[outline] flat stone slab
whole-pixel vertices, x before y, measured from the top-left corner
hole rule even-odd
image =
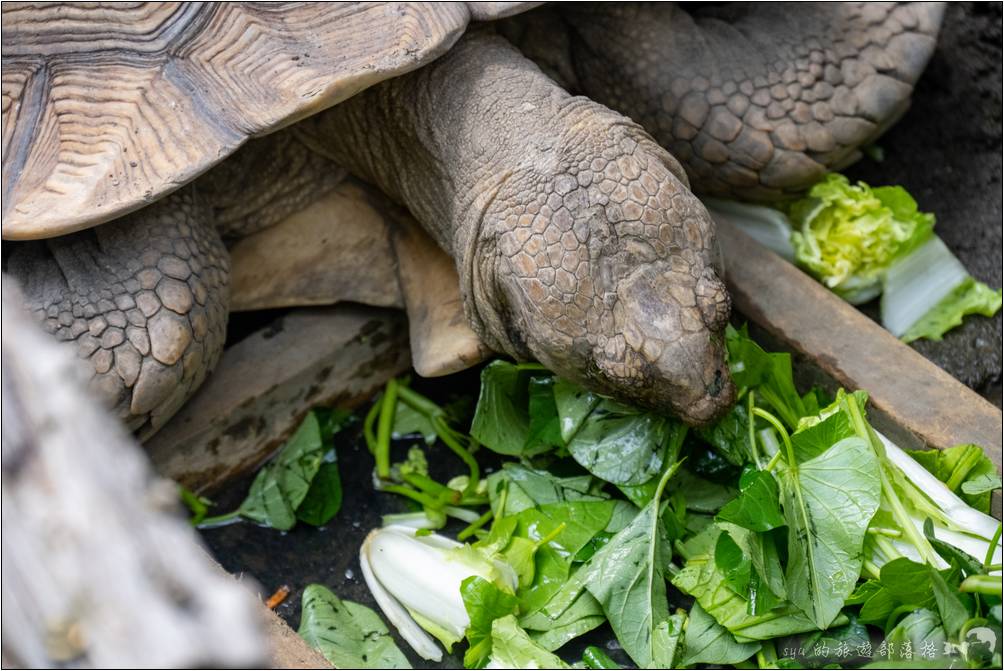
[[[145,446],[158,472],[197,492],[207,491],[258,466],[280,446],[314,405],[335,405],[350,408],[369,398],[386,380],[410,367],[407,323],[401,311],[346,305],[294,310],[225,350],[218,365],[201,388],[157,435],[153,436]]]

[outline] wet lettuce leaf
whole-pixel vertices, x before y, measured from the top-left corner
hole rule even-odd
[[[852,186],[846,177],[833,173],[812,187],[806,197],[790,204],[788,212],[793,227],[792,238],[796,263],[822,282],[826,286],[852,303],[861,303],[880,294],[882,275],[894,262],[920,245],[933,235],[934,215],[918,212],[917,202],[900,186],[871,187],[861,181]]]

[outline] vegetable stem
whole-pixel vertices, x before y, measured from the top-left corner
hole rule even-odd
[[[225,526],[239,521],[241,517],[239,509],[225,514],[214,516],[205,517],[195,526],[199,529],[205,529]]]
[[[422,492],[416,490],[408,486],[391,484],[387,484],[382,487],[382,491],[398,494],[411,499],[434,510],[438,510],[443,508],[442,502]]]
[[[1001,539],[1002,533],[1002,529],[1004,529],[1004,524],[998,524],[997,528],[989,543],[983,564],[985,567],[989,567],[993,561],[995,551]]]
[[[374,402],[367,414],[363,424],[364,439],[371,454],[375,456],[377,443],[376,435],[374,433],[374,424],[382,406],[381,402]]]
[[[595,646],[589,646],[583,651],[582,661],[586,668],[595,670],[606,669],[621,669],[621,667],[608,656],[599,648]]]
[[[492,518],[493,513],[490,508],[483,514],[457,534],[457,540],[463,541],[480,529]]]
[[[777,451],[767,464],[764,470],[768,472],[772,472],[775,467],[780,460],[782,453],[781,451]]]
[[[960,592],[977,593],[996,596],[998,597],[1002,596],[1002,584],[1000,576],[993,576],[978,574],[969,576],[963,580],[959,587]]]
[[[864,420],[857,402],[851,402],[845,397],[842,404],[845,411],[850,417],[857,435],[868,443],[876,453],[880,460],[879,470],[882,494],[892,509],[893,516],[899,524],[907,539],[917,550],[925,562],[932,566],[938,566],[937,556],[927,539],[920,534],[896,492],[888,476],[884,447],[871,432],[870,428]]]
[[[789,434],[780,420],[772,414],[760,408],[754,408],[754,414],[766,420],[774,426],[781,436],[787,452],[787,461],[789,466],[793,467],[797,466],[792,445]]]
[[[760,457],[760,452],[757,448],[755,436],[755,392],[751,389],[748,393],[747,399],[748,421],[748,438],[752,454],[758,470],[763,470],[763,466]],[[770,465],[767,470],[770,470]]]
[[[377,474],[380,479],[387,479],[390,475],[390,441],[398,394],[398,383],[396,378],[391,378],[388,382],[382,399],[377,430],[377,442],[375,455]]]
[[[454,438],[454,432],[448,425],[442,415],[438,415],[432,418],[432,423],[439,439],[466,464],[469,470],[469,481],[463,492],[464,497],[474,493],[480,481],[480,471],[476,460],[470,452]]]

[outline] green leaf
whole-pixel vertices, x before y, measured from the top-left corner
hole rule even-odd
[[[933,340],[941,340],[944,333],[960,325],[965,315],[978,314],[991,317],[999,311],[1002,305],[1002,290],[996,291],[970,277],[948,294],[903,334],[902,340],[909,342],[921,338],[927,338]]]
[[[650,413],[640,411],[604,398],[592,411],[572,438],[568,441],[567,448],[574,459],[588,471],[598,478],[617,485],[639,485],[647,482],[661,472],[667,445],[674,432],[677,421]]]
[[[559,417],[553,390],[555,382],[555,377],[531,377],[528,388],[529,400],[528,412],[529,418],[528,435],[523,451],[523,456],[531,456],[565,446],[561,434]]]
[[[885,641],[886,649],[886,658],[891,661],[900,661],[915,662],[920,656],[921,651],[932,646],[938,659],[943,657],[947,638],[937,614],[925,609],[921,609],[911,613],[901,620],[898,625],[888,633]],[[951,668],[943,666],[940,668]]]
[[[960,599],[958,590],[950,587],[940,572],[933,567],[927,566],[935,601],[942,624],[949,638],[955,640],[963,626],[971,616],[967,609]]]
[[[752,474],[744,477],[745,482],[741,483],[741,491],[738,496],[723,507],[716,516],[716,520],[729,522],[753,531],[763,532],[785,525],[785,520],[780,511],[778,486],[773,476],[768,471],[757,471]]]
[[[659,490],[655,498],[623,529],[598,551],[576,577],[601,605],[622,647],[640,667],[649,667],[654,660],[653,635],[654,628],[669,617],[665,578],[663,572],[669,558],[664,553],[668,548],[659,519]],[[669,471],[663,478],[663,487],[667,478],[673,475]]]
[[[469,668],[482,668],[487,663],[492,651],[492,624],[494,620],[515,613],[517,609],[517,601],[515,596],[498,588],[495,584],[478,576],[470,576],[461,583],[461,594],[465,609],[470,619],[470,623],[466,632],[469,647],[464,656],[464,667]]]
[[[336,668],[384,668],[407,669],[411,667],[404,655],[396,645],[387,628],[379,616],[366,606],[348,601],[342,601],[328,589],[320,585],[313,584],[306,587],[303,594],[301,622],[298,633],[307,643],[319,651]]]
[[[745,327],[741,330],[736,330],[731,325],[726,328],[726,341],[730,370],[737,387],[756,388],[760,400],[773,409],[790,428],[795,428],[800,418],[808,414],[802,399],[794,385],[792,374],[791,356],[787,353],[767,353],[754,341],[748,335]]]
[[[569,382],[560,378],[555,381],[553,390],[557,409],[560,420],[560,430],[562,439],[566,443],[572,438],[579,429],[582,423],[600,401],[600,397]]]
[[[961,444],[944,450],[907,450],[908,454],[942,482],[969,505],[985,513],[989,513],[992,490],[1001,487],[1000,480],[994,465],[978,445],[968,444]]]
[[[809,631],[817,628],[812,620],[797,607],[787,601],[765,612],[754,614],[750,613],[747,599],[737,594],[726,585],[723,573],[719,570],[710,554],[717,543],[718,536],[722,531],[713,525],[683,545],[689,558],[687,563],[672,579],[673,585],[696,599],[704,611],[741,641],[762,640]]]
[[[864,653],[872,650],[871,638],[867,627],[852,618],[848,624],[841,626],[792,637],[787,637],[774,641],[778,652],[783,658],[791,660],[796,663],[790,668],[854,668],[863,661],[869,659]]]
[[[338,463],[333,457],[335,451],[331,451],[332,459],[322,464],[318,470],[309,487],[307,494],[296,510],[297,519],[306,523],[316,526],[322,526],[331,520],[339,511],[342,503],[343,495]]]
[[[563,669],[570,668],[560,658],[535,643],[519,625],[515,616],[509,615],[495,620],[492,624],[492,642],[491,663],[494,668],[515,669],[529,668],[550,669]]]
[[[691,610],[684,640],[686,656],[681,665],[688,666],[703,663],[719,666],[739,663],[754,655],[760,648],[760,644],[755,642],[738,642],[730,632],[719,624],[715,619],[705,612],[700,603],[695,603]]]
[[[787,597],[784,573],[777,548],[777,533],[756,533],[728,522],[719,522],[718,526],[727,533],[741,550],[744,556],[750,559],[752,566],[750,589],[746,596],[749,602],[747,609],[750,615],[758,615],[769,611],[781,604]]]
[[[598,501],[607,498],[594,492],[593,478],[588,475],[560,478],[545,471],[510,462],[504,464],[502,469],[488,477],[488,491],[493,513],[500,517],[514,515],[526,509],[546,504],[567,501]],[[505,511],[498,509],[505,490]]]
[[[878,461],[871,447],[859,437],[844,439],[816,458],[781,469],[781,487],[784,504],[784,515],[789,527],[789,544],[786,580],[789,598],[810,617],[819,629],[826,629],[838,614],[854,588],[861,571],[863,542],[870,520],[878,508],[881,486]]]
[[[652,646],[653,652],[653,668],[670,669],[676,668],[675,664],[684,632],[686,616],[682,611],[673,614],[666,620],[659,623],[654,629]]]
[[[842,396],[830,406],[811,418],[817,422],[807,422],[803,419],[798,430],[790,436],[797,461],[801,462],[809,460],[821,454],[841,440],[856,435],[847,413],[839,409]],[[844,395],[843,389],[837,396]]]
[[[550,651],[557,650],[566,643],[600,626],[607,621],[600,605],[592,595],[583,590],[568,609],[556,618],[551,618],[540,610],[520,618],[519,623],[538,644]]]
[[[288,530],[295,526],[297,509],[306,496],[324,458],[325,449],[322,443],[319,423],[315,414],[311,411],[273,461],[261,469],[253,482],[247,497],[238,509],[239,514],[260,524],[282,530]]]
[[[481,370],[481,390],[471,428],[471,436],[490,449],[498,453],[511,456],[522,456],[529,434],[528,394],[527,387],[531,376],[530,371],[519,366],[502,360],[496,360]]]
[[[717,422],[709,427],[699,428],[696,432],[699,437],[714,448],[723,457],[733,465],[738,466],[755,461],[755,452],[749,441],[748,425],[749,421],[747,407],[741,403],[736,403],[729,412]]]
[[[715,549],[715,563],[718,570],[723,574],[725,584],[733,591],[742,596],[746,595],[749,587],[752,565],[750,560],[728,534],[720,534]]]
[[[906,558],[898,558],[883,565],[880,571],[879,581],[868,581],[856,594],[856,601],[864,601],[859,616],[863,623],[884,626],[890,615],[898,609],[905,607],[914,608],[935,608],[935,603],[932,588],[929,569],[927,565],[914,562]]]
[[[421,435],[427,446],[435,443],[437,439],[437,434],[430,416],[417,410],[403,401],[398,400],[394,412],[394,419],[391,430],[393,438],[398,439],[407,436],[416,434]]]
[[[560,547],[570,556],[574,556],[599,533],[605,530],[617,505],[614,500],[603,501],[569,501],[541,505],[536,509],[525,510],[518,514],[519,534],[536,541],[556,531],[561,524],[565,525],[551,543]]]

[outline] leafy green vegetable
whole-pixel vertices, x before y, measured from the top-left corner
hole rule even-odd
[[[913,662],[925,645],[932,646],[938,655],[942,654],[945,648],[946,636],[936,613],[926,609],[920,609],[911,613],[901,620],[898,625],[888,633],[885,642],[886,648],[885,652],[886,658],[892,661],[901,661]]]
[[[560,420],[560,430],[562,438],[567,444],[579,429],[582,423],[600,401],[600,397],[569,382],[559,378],[555,383],[553,390],[557,409]]]
[[[398,439],[404,436],[419,434],[427,445],[435,444],[437,437],[436,430],[430,418],[425,414],[417,410],[408,404],[398,399],[394,413],[394,418],[391,431],[394,438]]]
[[[789,598],[810,617],[819,629],[827,628],[839,613],[845,600],[853,590],[861,571],[863,541],[869,522],[878,508],[881,486],[878,461],[871,447],[858,437],[842,440],[815,458],[799,464],[787,464],[781,471],[781,488],[784,505],[784,514],[789,526],[789,561],[786,573]]]
[[[755,471],[749,475],[745,474],[740,482],[740,494],[719,510],[715,520],[729,522],[753,531],[760,532],[766,531],[785,525],[785,520],[780,511],[778,486],[773,476],[767,471]]]
[[[663,528],[659,523],[659,499],[666,484],[676,470],[671,468],[663,476],[654,498],[636,517],[631,523],[615,535],[606,546],[597,551],[578,577],[601,605],[622,647],[640,667],[649,667],[655,659],[653,630],[669,617],[663,568],[668,562]]]
[[[567,447],[573,458],[594,476],[617,485],[640,485],[650,480],[662,470],[666,448],[678,422],[646,412],[642,412],[610,400],[605,399],[600,401],[582,423],[579,429],[569,441]]]
[[[380,617],[371,609],[360,604],[341,600],[324,586],[313,584],[305,588],[302,599],[302,614],[298,634],[310,645],[321,652],[326,659],[336,668],[383,668],[406,669],[411,667],[404,655],[397,646]]]
[[[238,513],[243,517],[280,530],[290,530],[297,520],[296,510],[307,495],[313,481],[324,459],[325,449],[321,439],[320,427],[315,413],[309,413],[273,461],[259,471],[244,502],[239,506]]]
[[[969,277],[947,295],[910,327],[901,337],[906,343],[921,338],[941,340],[944,333],[962,324],[964,315],[979,314],[990,318],[999,311],[1002,305],[1002,290],[991,290],[987,285]]]
[[[843,175],[831,174],[810,189],[807,197],[791,204],[788,213],[794,228],[792,235],[796,263],[810,272],[828,287],[851,302],[862,302],[878,295],[883,274],[893,262],[921,244],[933,234],[934,216],[919,212],[916,203],[906,190],[897,186],[872,188],[862,182],[852,186]]]
[[[535,643],[519,625],[515,616],[509,615],[493,621],[491,637],[492,642],[491,665],[496,668],[514,669],[529,668],[552,669],[563,669],[570,668],[560,658]]]
[[[513,515],[526,509],[545,504],[567,501],[591,500],[596,501],[606,498],[593,492],[593,478],[587,474],[579,476],[561,478],[542,470],[538,470],[515,463],[505,463],[502,469],[488,477],[488,493],[494,514],[500,517]],[[499,507],[503,501],[503,491],[505,507],[504,511]]]
[[[470,576],[461,583],[461,594],[465,608],[471,620],[466,633],[469,647],[464,656],[464,667],[469,668],[482,668],[487,662],[491,654],[492,632],[492,621],[514,613],[517,609],[517,601],[514,595],[500,589],[494,584],[478,576]]]
[[[794,428],[800,418],[808,414],[803,399],[798,393],[793,383],[791,357],[789,353],[767,353],[754,341],[749,337],[746,327],[738,330],[729,325],[726,329],[726,342],[730,371],[737,387],[756,388],[757,393],[781,418],[790,428]],[[750,457],[745,461],[756,461]]]
[[[528,392],[529,397],[528,412],[529,420],[528,433],[523,452],[526,457],[564,446],[564,441],[561,434],[559,417],[553,389],[555,382],[553,377],[548,376],[530,378]]]
[[[734,592],[725,582],[725,577],[709,554],[716,545],[721,530],[713,526],[687,543],[685,548],[690,556],[686,564],[672,579],[673,585],[696,599],[704,611],[740,641],[762,640],[809,631],[817,628],[812,620],[793,604],[786,602],[764,612],[750,615],[747,598]]]
[[[322,526],[331,520],[340,510],[343,496],[340,475],[334,450],[330,450],[310,484],[307,494],[296,510],[297,519],[306,523],[316,526]]]
[[[539,645],[550,651],[556,650],[569,641],[602,625],[606,620],[601,606],[588,592],[583,591],[567,609],[557,618],[551,618],[540,610],[520,618],[519,623]]]
[[[755,642],[738,643],[733,635],[704,610],[700,603],[695,603],[690,612],[684,643],[687,655],[682,663],[685,667],[700,663],[707,663],[717,665],[736,664],[749,658],[760,649],[760,644]]]
[[[949,489],[957,494],[969,505],[983,512],[989,512],[991,491],[1001,488],[1001,481],[993,464],[980,447],[972,444],[962,444],[943,450],[912,450],[907,453],[928,471],[944,483]]]
[[[471,435],[481,443],[497,453],[512,456],[522,456],[529,436],[530,427],[528,386],[530,379],[530,371],[515,364],[500,360],[495,360],[481,371],[481,390],[471,428]]]

